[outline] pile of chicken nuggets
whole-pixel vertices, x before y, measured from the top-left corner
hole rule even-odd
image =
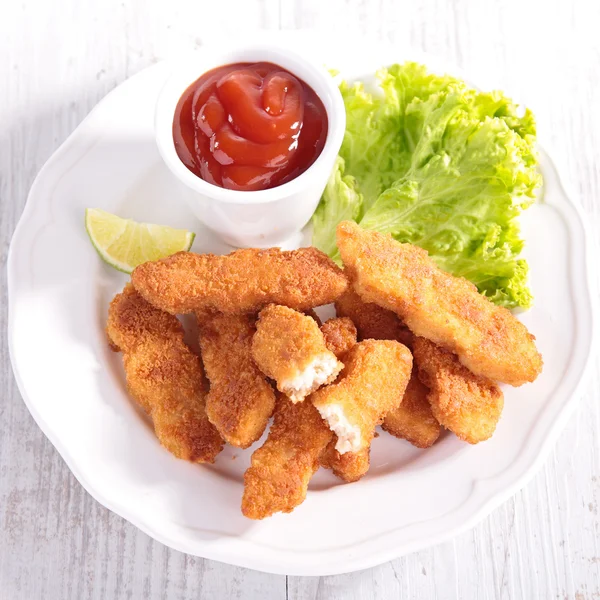
[[[532,335],[507,309],[492,304],[469,282],[438,269],[424,250],[347,222],[339,224],[336,235],[344,269],[313,247],[293,251],[245,249],[221,256],[184,252],[136,267],[129,284],[110,304],[107,329],[111,347],[122,352],[129,393],[149,415],[160,443],[176,457],[199,463],[213,462],[226,443],[244,449],[260,439],[272,419],[267,439],[252,455],[250,468],[245,472],[242,514],[259,520],[278,512],[290,512],[305,499],[310,478],[322,466],[347,482],[357,481],[368,471],[370,448],[378,427],[422,449],[433,445],[444,427],[472,445],[492,436],[503,410],[503,394],[497,382],[518,386],[536,380],[543,364]],[[198,320],[200,357],[184,341],[184,330],[176,315],[193,313]],[[334,303],[338,316],[322,324],[313,308]]]

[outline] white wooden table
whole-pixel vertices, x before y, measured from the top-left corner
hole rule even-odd
[[[220,30],[317,28],[322,36],[334,29],[345,32],[349,40],[358,32],[446,56],[481,80],[490,80],[536,111],[542,143],[550,148],[565,179],[586,210],[591,233],[600,232],[600,4],[597,0],[370,0],[211,0],[88,0],[23,0],[3,4],[0,27],[0,256],[4,267],[10,239],[34,177],[49,156],[106,93],[135,72],[175,52],[194,48]],[[450,542],[356,574],[318,578],[274,576],[187,556],[165,548],[95,502],[80,486],[27,412],[11,375],[6,338],[6,274],[2,268],[0,330],[0,600],[150,598],[367,599],[589,599],[600,598],[600,369],[597,361],[578,411],[566,428],[545,467],[526,488],[471,531]]]

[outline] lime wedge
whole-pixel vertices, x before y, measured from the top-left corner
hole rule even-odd
[[[92,243],[103,260],[113,267],[126,273],[131,273],[136,266],[142,263],[160,259],[180,251],[185,251],[189,250],[196,235],[186,230],[180,230],[169,227],[144,223],[139,223],[129,219],[124,219],[99,209],[87,208],[85,216],[85,226]]]

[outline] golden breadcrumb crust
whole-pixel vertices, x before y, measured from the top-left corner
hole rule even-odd
[[[131,395],[152,419],[157,437],[162,445],[177,457],[194,462],[212,462],[223,447],[223,441],[214,427],[208,420],[205,409],[205,383],[200,360],[183,341],[184,331],[177,318],[153,307],[140,296],[129,283],[124,290],[113,299],[109,308],[107,332],[112,347],[122,351],[128,390]]]
[[[432,342],[423,338],[417,337],[414,343],[414,355],[418,368],[419,379],[430,389],[428,398],[434,416],[442,425],[454,433],[461,439],[472,444],[485,440],[492,436],[501,415],[504,403],[503,393],[494,382],[486,378],[472,373],[462,364],[455,355],[437,346]]]
[[[455,277],[439,269],[424,250],[415,246],[396,242],[391,236],[364,230],[354,223],[345,220],[337,227],[337,242],[344,265],[355,290],[364,301],[375,303],[396,313],[414,334],[427,338],[444,348],[457,354],[462,364],[476,374],[517,386],[536,380],[542,368],[542,358],[536,348],[533,335],[505,308],[497,306],[479,293],[474,285],[463,278]]]
[[[255,332],[255,317],[246,314],[236,315],[226,315],[219,313],[201,313],[197,315],[198,321],[200,350],[206,374],[210,382],[210,388],[206,402],[206,409],[209,420],[213,423],[223,438],[233,446],[246,448],[260,438],[266,427],[275,407],[275,394],[271,385],[255,364],[251,355],[252,338]]]
[[[347,288],[347,279],[339,267],[323,253],[311,247],[290,251],[282,251],[277,248],[263,249],[242,249],[225,256],[180,252],[163,259],[139,265],[132,273],[132,282],[140,294],[153,305],[173,314],[179,314],[211,310],[229,314],[258,311],[269,303],[282,304],[302,311],[335,301]]]

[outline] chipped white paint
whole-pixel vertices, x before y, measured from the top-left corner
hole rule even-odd
[[[542,143],[549,147],[568,184],[587,210],[591,232],[600,232],[600,37],[600,3],[595,1],[531,0],[317,0],[163,1],[159,0],[23,1],[3,4],[0,34],[0,254],[4,268],[9,241],[34,176],[43,163],[104,94],[136,71],[174,52],[192,48],[217,31],[247,28],[316,28],[325,35],[332,29],[344,30],[351,44],[353,31],[445,55],[482,81],[503,87],[537,112]],[[82,489],[30,417],[18,393],[10,370],[6,338],[5,269],[1,279],[0,346],[0,596],[2,600],[121,598],[240,598],[318,600],[411,598],[416,599],[600,599],[599,497],[600,493],[600,369],[597,365],[579,411],[571,420],[542,472],[520,493],[473,530],[444,544],[357,574],[318,578],[272,576],[191,557],[166,549],[96,503]]]

